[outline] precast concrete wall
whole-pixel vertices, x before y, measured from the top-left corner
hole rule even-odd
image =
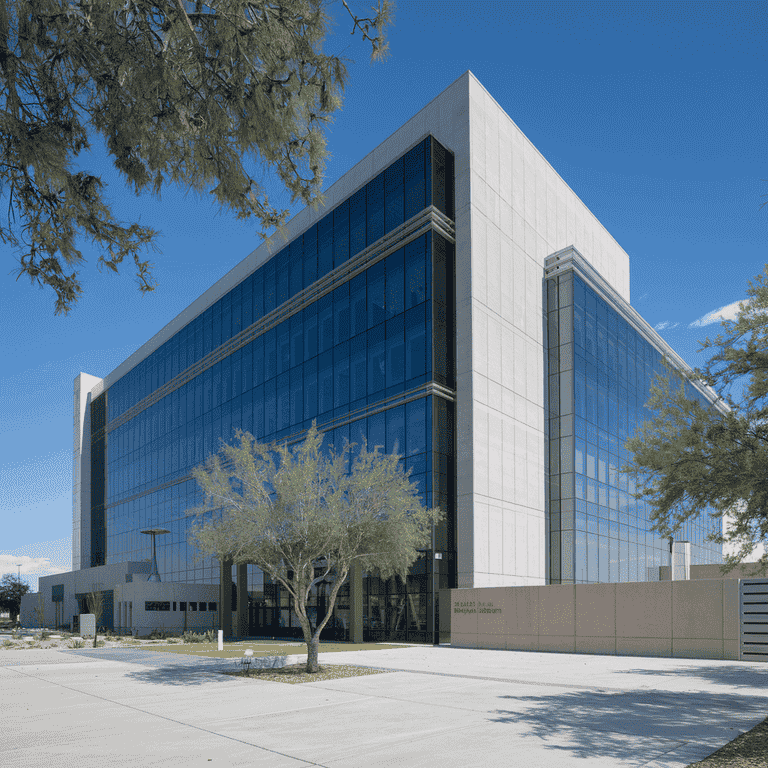
[[[530,586],[450,590],[451,644],[458,647],[579,653],[735,660],[739,658],[739,579],[720,579],[682,581]]]

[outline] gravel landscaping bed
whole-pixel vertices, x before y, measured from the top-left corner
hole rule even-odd
[[[686,768],[766,768],[768,764],[768,717],[765,720],[747,732],[742,734],[703,760],[691,764]]]
[[[235,677],[243,677],[254,680],[265,680],[273,682],[280,682],[293,684],[325,681],[358,676],[383,673],[390,670],[378,669],[348,665],[318,665],[318,673],[306,673],[306,664],[294,664],[278,668],[255,669],[248,671],[232,670],[223,671],[220,673]]]

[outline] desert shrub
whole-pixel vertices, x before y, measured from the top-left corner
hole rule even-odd
[[[76,649],[79,648],[83,648],[85,645],[85,641],[81,639],[73,638],[72,637],[71,643],[71,647]]]
[[[153,640],[165,640],[174,637],[178,637],[175,633],[169,630],[161,629],[154,628],[148,637]]]
[[[184,633],[183,638],[183,643],[202,643],[207,642],[211,643],[216,641],[216,630],[208,630],[201,634],[194,633],[189,631]]]

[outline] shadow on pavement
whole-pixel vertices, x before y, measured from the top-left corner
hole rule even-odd
[[[756,687],[768,690],[768,664],[760,662],[740,662],[738,666],[714,666],[710,667],[698,666],[664,670],[656,669],[635,669],[617,670],[615,674],[640,674],[664,677],[690,678],[692,682],[697,679],[711,683],[740,688]]]
[[[241,669],[240,662],[241,657],[209,659],[155,650],[141,650],[133,648],[114,648],[112,649],[81,649],[64,652],[70,654],[103,660],[109,660],[138,665],[144,668],[129,671],[126,677],[137,681],[174,686],[185,685],[199,685],[214,680],[232,679],[221,675],[220,670],[233,671]],[[262,657],[254,657],[253,669],[263,659],[263,666],[281,666],[282,664],[275,665]]]
[[[688,692],[618,692],[575,691],[543,696],[503,696],[509,707],[498,710],[490,718],[492,722],[525,725],[526,736],[541,739],[545,747],[587,760],[601,757],[630,763],[638,758],[636,737],[641,736],[649,740],[648,746],[658,739],[669,740],[664,744],[659,743],[659,756],[670,750],[670,742],[698,744],[711,744],[713,740],[718,741],[709,754],[751,728],[768,714],[768,697],[746,697],[735,694],[702,692],[692,695]],[[566,744],[549,743],[554,733],[559,740],[566,739]]]

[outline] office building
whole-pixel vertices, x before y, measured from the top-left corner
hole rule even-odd
[[[298,440],[314,418],[335,446],[361,438],[402,454],[427,504],[443,507],[447,521],[435,531],[434,551],[417,561],[405,584],[368,575],[343,588],[327,635],[345,638],[362,634],[365,639],[428,640],[431,636],[431,566],[435,564],[438,588],[532,585],[657,579],[670,562],[670,543],[649,532],[647,507],[629,496],[634,487],[616,468],[629,458],[622,446],[642,418],[651,379],[665,352],[682,368],[686,365],[630,305],[629,257],[472,74],[466,72],[327,190],[325,208],[302,211],[287,224],[288,241],[261,245],[103,380],[82,373],[75,381],[73,571],[151,559],[151,540],[139,531],[160,527],[171,532],[157,537],[157,561],[163,584],[218,585],[220,566],[212,557],[195,566],[185,510],[202,500],[189,472],[241,427],[263,441]],[[271,635],[301,634],[286,594],[253,566],[224,566],[237,586],[235,632]],[[711,519],[690,524],[674,549],[694,564],[721,562],[721,552],[703,541]],[[327,584],[313,597],[316,615],[324,615]],[[714,392],[690,389],[703,402],[713,402]],[[115,615],[126,616],[126,608],[115,599]]]

